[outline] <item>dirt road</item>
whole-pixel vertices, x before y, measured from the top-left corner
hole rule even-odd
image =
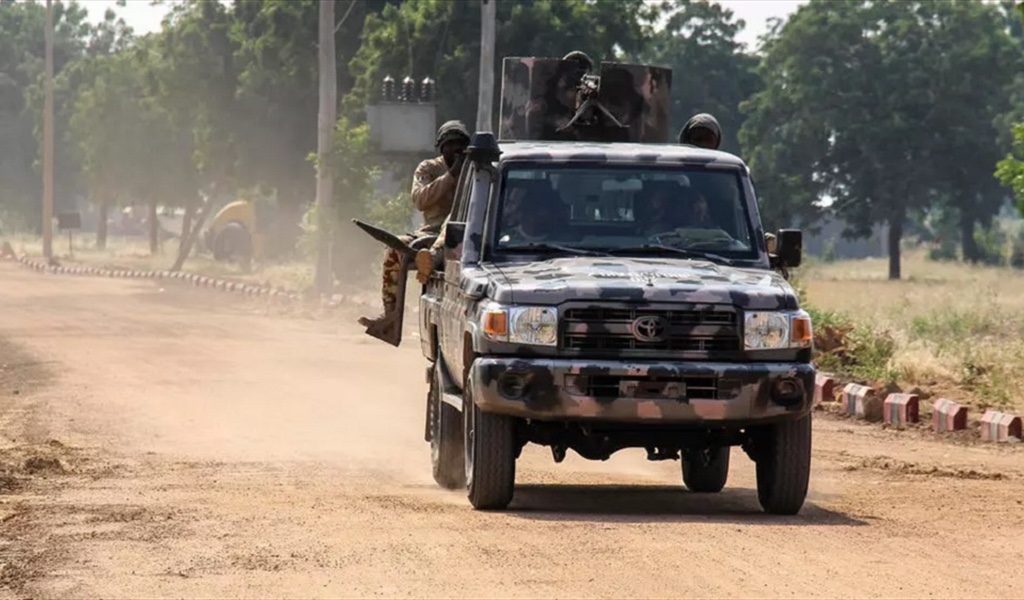
[[[682,491],[678,463],[648,463],[641,452],[625,452],[602,464],[571,457],[558,466],[542,448],[525,451],[513,505],[507,513],[474,513],[462,494],[439,490],[429,476],[429,446],[422,441],[424,377],[415,339],[398,351],[363,336],[350,319],[312,320],[278,316],[253,299],[240,308],[240,299],[142,281],[45,276],[0,263],[0,427],[8,472],[0,487],[0,579],[10,597],[745,597],[1020,597],[1018,573],[1024,559],[1024,450],[941,444],[915,433],[896,434],[828,418],[817,418],[811,500],[799,517],[762,516],[755,498],[752,463],[735,450],[730,484],[720,496],[702,496]]]

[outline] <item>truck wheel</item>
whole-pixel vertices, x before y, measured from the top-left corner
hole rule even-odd
[[[430,386],[428,393],[428,409],[430,413],[432,474],[437,484],[446,489],[458,489],[465,486],[465,471],[463,463],[463,437],[461,429],[462,423],[461,415],[455,408],[441,400],[436,370],[438,367],[436,361],[431,370]]]
[[[682,463],[682,472],[683,480],[687,488],[693,492],[700,493],[718,493],[725,487],[728,477],[730,462],[730,446],[725,446],[712,451],[707,464],[703,464],[701,457],[693,453],[692,457],[684,456]]]
[[[812,418],[809,414],[797,420],[781,423],[766,429],[758,445],[756,467],[756,475],[759,502],[766,513],[782,515],[795,515],[800,511],[806,498],[810,473],[812,438]]]
[[[478,510],[505,509],[510,502],[514,492],[516,451],[514,422],[511,417],[482,412],[473,400],[472,385],[466,384],[463,414],[465,422],[464,429],[465,467],[468,497],[473,507]]]

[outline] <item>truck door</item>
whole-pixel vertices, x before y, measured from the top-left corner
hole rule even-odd
[[[462,251],[463,245],[460,241],[454,248],[444,248],[444,291],[440,311],[441,322],[439,327],[440,347],[443,361],[451,376],[457,384],[462,385],[462,334],[463,336],[466,302],[461,291],[462,267]],[[462,171],[449,221],[465,227],[477,170],[476,165],[467,161]]]

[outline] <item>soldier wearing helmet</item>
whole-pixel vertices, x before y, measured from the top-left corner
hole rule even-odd
[[[448,121],[441,126],[437,133],[435,146],[441,155],[422,161],[414,171],[411,194],[414,207],[423,213],[424,225],[411,235],[399,236],[402,241],[408,244],[421,237],[439,234],[441,227],[452,207],[458,179],[464,160],[464,153],[470,141],[470,135],[465,125],[459,121]],[[375,319],[362,318],[358,321],[365,327],[386,327],[397,308],[397,294],[399,278],[406,275],[401,270],[401,256],[394,250],[389,248],[386,252],[383,270],[382,292],[383,314]]]
[[[715,117],[707,113],[701,113],[694,116],[683,126],[678,135],[679,144],[691,145],[707,149],[718,149],[721,144],[722,133],[720,125]]]

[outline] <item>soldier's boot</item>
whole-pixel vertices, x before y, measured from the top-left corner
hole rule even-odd
[[[368,333],[375,333],[382,334],[388,331],[396,325],[396,321],[397,311],[394,306],[386,306],[384,312],[376,318],[363,317],[359,318],[358,322],[365,327]]]

